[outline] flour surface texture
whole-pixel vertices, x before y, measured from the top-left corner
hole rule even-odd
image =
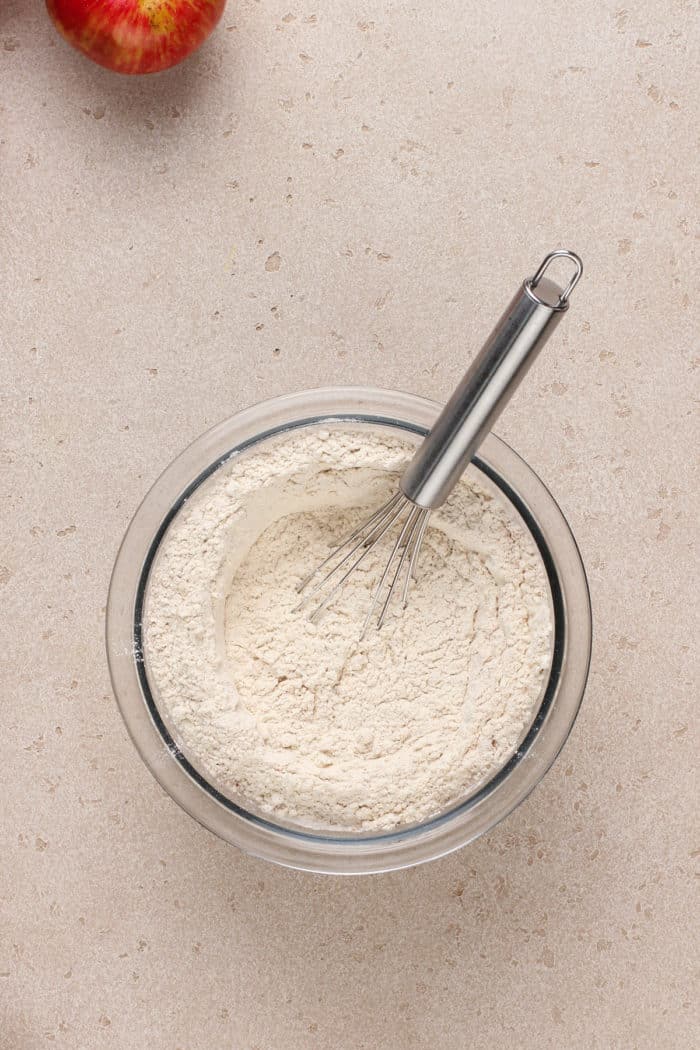
[[[432,515],[407,609],[397,603],[381,630],[359,635],[385,549],[361,566],[316,625],[296,610],[296,584],[350,531],[392,493],[415,446],[387,432],[360,426],[326,430],[307,428],[230,459],[187,500],[166,533],[151,571],[144,620],[146,669],[159,707],[180,748],[213,784],[249,809],[274,820],[316,828],[377,831],[424,820],[447,809],[495,773],[512,754],[535,713],[551,663],[551,612],[546,574],[533,540],[513,511],[471,467],[444,507]]]

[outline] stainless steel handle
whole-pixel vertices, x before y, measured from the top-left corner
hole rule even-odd
[[[492,425],[503,409],[569,305],[569,298],[583,272],[582,262],[574,252],[559,249],[547,255],[532,278],[524,282],[412,459],[399,484],[405,496],[420,507],[433,510],[443,503],[466,468]],[[564,290],[544,275],[553,259],[564,256],[575,264],[575,272]]]

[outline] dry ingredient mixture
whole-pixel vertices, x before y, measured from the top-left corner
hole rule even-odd
[[[551,659],[551,616],[545,572],[532,538],[509,507],[468,471],[445,506],[431,517],[409,606],[402,611],[398,602],[382,629],[358,638],[383,552],[359,569],[316,625],[296,610],[295,584],[349,531],[392,492],[414,446],[377,429],[345,427],[328,431],[309,428],[227,462],[184,506],[164,538],[151,575],[145,617],[146,665],[161,710],[185,754],[220,788],[260,814],[309,827],[373,831],[421,821],[445,809],[495,772],[510,757],[537,707]]]

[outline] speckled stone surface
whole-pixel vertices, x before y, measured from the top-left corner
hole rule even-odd
[[[119,79],[68,50],[31,0],[5,0],[0,9],[0,157],[2,185],[1,666],[0,1047],[125,1050],[375,1050],[491,1048],[663,1050],[690,1045],[697,1018],[691,885],[698,828],[691,799],[697,790],[697,595],[690,583],[698,475],[690,456],[698,442],[697,271],[697,10],[684,0],[601,3],[359,3],[232,2],[212,40],[182,68],[153,79]],[[245,857],[201,829],[161,792],[132,749],[111,694],[103,650],[104,605],[113,556],[133,510],[162,467],[205,427],[253,401],[304,386],[367,381],[445,398],[518,280],[546,250],[561,243],[579,250],[588,268],[572,312],[497,428],[547,481],[571,521],[589,570],[596,624],[594,663],[581,717],[559,762],[534,794],[496,830],[469,848],[421,869],[355,881],[291,873]]]

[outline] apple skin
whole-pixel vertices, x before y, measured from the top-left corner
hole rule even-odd
[[[158,72],[175,65],[200,46],[213,30],[221,16],[226,0],[46,0],[47,9],[59,32],[69,43],[98,64],[123,74],[141,74]]]

